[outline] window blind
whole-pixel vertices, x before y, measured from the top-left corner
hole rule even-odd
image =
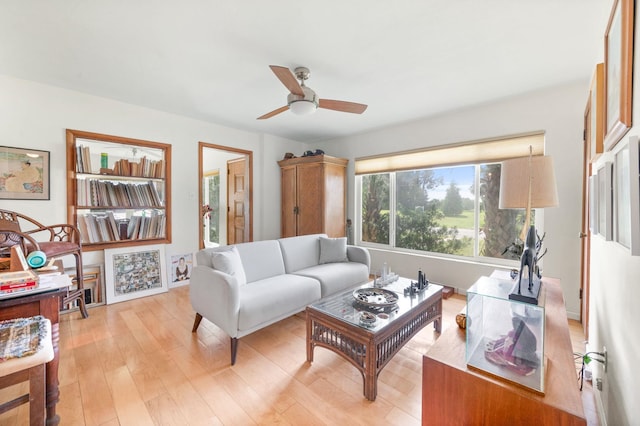
[[[418,169],[440,166],[452,166],[456,165],[498,162],[508,159],[528,156],[530,147],[533,155],[544,155],[544,132],[534,133],[487,140],[444,145],[425,149],[359,158],[355,158],[355,175]]]

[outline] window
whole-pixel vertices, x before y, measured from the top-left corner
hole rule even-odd
[[[362,177],[362,214],[361,229],[362,241],[374,243],[389,244],[390,189],[389,184],[390,174],[375,174],[367,175]]]
[[[493,158],[489,161],[482,161],[489,151],[477,149],[483,145],[476,143],[472,147],[481,154],[468,164],[461,164],[455,156],[439,153],[435,157],[448,159],[448,164],[435,165],[407,170],[385,170],[381,173],[360,173],[357,177],[360,199],[360,243],[387,246],[391,248],[476,258],[517,259],[519,254],[506,249],[516,241],[524,224],[524,210],[499,209],[500,177],[501,163]],[[433,159],[432,150],[409,155],[427,155],[423,158]],[[536,153],[541,153],[543,139],[541,133]],[[376,158],[379,164],[390,164],[390,162]],[[405,154],[395,154],[386,158],[406,156]],[[529,149],[527,145],[522,155],[526,155]],[[358,162],[363,160],[356,160],[356,172],[358,172]],[[469,149],[459,151],[468,154]],[[447,151],[446,146],[438,151]],[[502,143],[510,143],[511,139]]]
[[[206,247],[219,246],[219,239],[220,235],[219,231],[220,223],[220,182],[219,169],[209,173],[205,173],[203,177],[203,203],[204,201],[203,211],[204,241]]]

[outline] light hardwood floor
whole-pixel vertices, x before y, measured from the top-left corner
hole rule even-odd
[[[163,294],[112,305],[92,308],[88,319],[81,319],[79,312],[63,314],[60,326],[60,401],[57,407],[63,425],[215,425],[286,424],[419,425],[421,416],[421,356],[426,353],[437,337],[432,325],[427,326],[398,353],[379,375],[377,401],[369,402],[363,396],[363,384],[361,374],[340,356],[322,348],[315,348],[313,365],[306,363],[304,314],[299,314],[240,339],[236,366],[229,366],[229,336],[204,319],[197,333],[191,333],[194,316],[188,297],[188,287],[180,287]],[[456,326],[454,317],[465,305],[464,297],[455,295],[443,302],[443,328]],[[28,410],[23,406],[0,416],[0,425],[27,425]],[[584,349],[580,324],[570,320],[575,350]],[[18,390],[14,388],[0,392],[2,400]],[[590,424],[597,424],[593,412]]]

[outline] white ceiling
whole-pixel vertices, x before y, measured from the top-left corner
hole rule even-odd
[[[31,80],[247,130],[310,142],[354,134],[568,82],[585,81],[585,102],[588,83],[596,63],[602,61],[604,32],[613,0],[323,0],[315,1],[295,0],[1,0],[0,5],[0,74]],[[320,109],[312,116],[295,116],[288,111],[270,119],[257,121],[256,117],[286,104],[287,91],[267,66],[273,64],[289,67],[306,66],[312,70],[307,84],[321,97],[369,104],[363,116]]]

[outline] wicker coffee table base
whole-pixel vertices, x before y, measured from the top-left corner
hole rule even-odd
[[[307,332],[307,362],[313,362],[313,353],[315,346],[324,347],[340,355],[353,364],[362,373],[364,384],[364,395],[368,400],[375,401],[377,394],[377,381],[378,375],[395,354],[416,334],[432,321],[438,334],[441,330],[442,306],[442,292],[439,291],[431,297],[391,323],[378,332],[373,332],[365,328],[356,326],[317,310],[310,306],[306,310]]]

